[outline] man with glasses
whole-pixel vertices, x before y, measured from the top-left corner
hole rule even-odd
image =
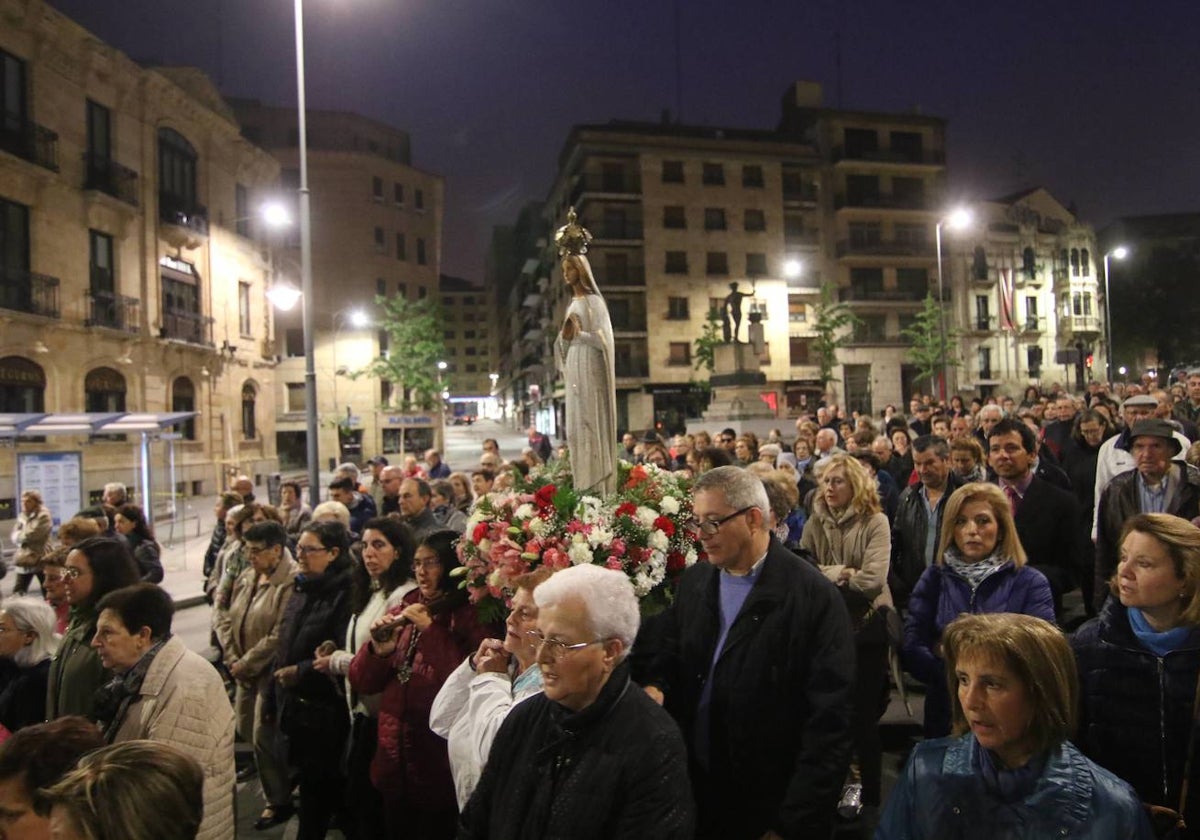
[[[692,529],[709,558],[683,573],[675,602],[662,619],[657,640],[648,640],[646,692],[665,707],[680,724],[688,745],[693,786],[698,805],[698,838],[831,837],[834,809],[848,767],[855,657],[848,614],[837,589],[813,566],[774,541],[766,521],[770,505],[763,484],[752,474],[736,467],[720,467],[703,474],[694,484]]]

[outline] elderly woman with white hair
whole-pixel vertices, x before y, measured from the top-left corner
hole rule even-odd
[[[44,721],[50,662],[57,648],[60,637],[56,633],[56,613],[42,598],[19,597],[8,600],[0,611],[0,670],[4,673],[6,681],[0,693],[0,725],[12,733],[26,726]]]
[[[692,838],[694,815],[685,748],[680,732],[667,713],[630,681],[627,656],[639,627],[639,606],[631,583],[622,572],[582,564],[559,572],[533,591],[538,610],[537,627],[530,635],[537,644],[536,660],[543,675],[544,691],[513,708],[498,733],[477,788],[462,816],[459,837],[499,840],[531,836],[586,838]]]

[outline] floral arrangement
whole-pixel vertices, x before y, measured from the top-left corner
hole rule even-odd
[[[650,464],[634,466],[622,461],[618,467],[618,492],[607,498],[578,493],[573,487],[568,465],[560,461],[536,470],[509,493],[493,493],[479,499],[457,548],[463,569],[457,571],[484,620],[503,619],[517,577],[545,565],[556,570],[588,562],[625,572],[632,582],[645,614],[650,615],[670,605],[677,576],[700,557],[699,544],[683,525],[691,517],[690,480]]]

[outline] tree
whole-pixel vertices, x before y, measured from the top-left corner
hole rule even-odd
[[[694,341],[695,351],[695,359],[694,370],[698,371],[704,368],[711,376],[715,366],[715,347],[722,342],[721,321],[719,311],[715,308],[710,308],[700,336]]]
[[[943,341],[940,322],[943,311],[931,291],[926,296],[922,310],[915,316],[912,325],[901,330],[901,335],[912,342],[908,355],[917,367],[916,381],[938,382],[944,364],[948,368],[960,366],[956,351],[961,334],[958,330],[947,327]]]
[[[439,308],[429,299],[412,302],[402,297],[376,296],[376,303],[382,311],[379,320],[380,329],[387,335],[388,351],[363,368],[350,373],[350,377],[370,376],[392,383],[395,407],[405,410],[430,410],[439,403],[442,386],[439,379],[437,364],[445,355],[443,336],[443,319]]]
[[[824,387],[833,379],[833,368],[836,363],[837,350],[849,343],[852,337],[852,329],[862,322],[845,303],[835,301],[833,284],[823,283],[820,288],[820,299],[815,307],[814,330],[816,336],[813,340],[811,349],[817,360],[820,370],[820,377]]]

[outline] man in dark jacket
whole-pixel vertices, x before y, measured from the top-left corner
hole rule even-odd
[[[371,496],[357,491],[354,479],[348,477],[336,478],[329,485],[329,498],[346,506],[350,513],[350,531],[356,535],[361,535],[364,523],[377,515],[375,503]]]
[[[425,480],[409,478],[403,481],[400,486],[399,501],[399,510],[402,519],[409,527],[418,543],[431,533],[444,527],[431,510],[432,492],[430,485]]]
[[[826,838],[832,835],[835,803],[843,784],[851,746],[850,727],[855,666],[854,643],[844,602],[834,586],[812,565],[780,546],[764,523],[769,503],[761,482],[750,473],[732,466],[706,472],[694,485],[693,523],[710,562],[696,564],[683,573],[674,605],[664,614],[646,682],[648,695],[662,702],[680,724],[687,742],[698,816],[698,837],[747,840],[768,836]]]
[[[1062,614],[1062,595],[1076,588],[1081,564],[1081,546],[1074,525],[1079,516],[1078,503],[1073,495],[1036,475],[1031,465],[1039,444],[1033,432],[1024,422],[1004,419],[994,425],[989,436],[989,465],[997,477],[996,481],[1009,499],[1017,532],[1028,558],[1029,564],[1043,573],[1050,583],[1057,616]]]
[[[630,682],[629,664],[624,661],[639,628],[639,610],[632,584],[624,573],[586,564],[560,571],[534,591],[539,613],[534,638],[540,642],[536,658],[544,676],[544,691],[518,704],[502,723],[477,786],[461,817],[459,840],[522,840],[535,837],[610,840],[642,838],[691,840],[695,831],[693,803],[686,770],[686,750],[677,726],[647,695]]]
[[[1130,432],[1127,446],[1135,461],[1135,468],[1114,477],[1100,495],[1094,581],[1094,604],[1098,610],[1108,594],[1108,581],[1116,571],[1120,553],[1119,538],[1125,522],[1138,513],[1168,513],[1190,521],[1200,514],[1200,470],[1182,461],[1173,461],[1181,453],[1181,446],[1174,436],[1175,429],[1167,420],[1149,419],[1136,422]]]
[[[928,566],[934,562],[946,500],[964,482],[951,467],[948,443],[943,439],[929,435],[918,437],[912,444],[914,466],[920,482],[905,489],[901,495],[892,530],[892,554],[888,583],[896,609],[903,609],[917,581]]]

